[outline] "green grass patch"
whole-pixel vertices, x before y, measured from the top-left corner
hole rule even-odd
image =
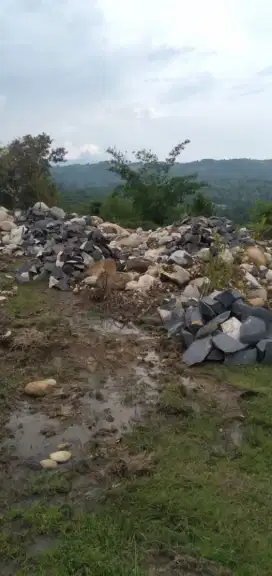
[[[128,439],[128,447],[133,453],[155,451],[158,458],[158,465],[151,475],[131,478],[104,495],[103,503],[97,511],[78,513],[79,505],[53,506],[44,497],[63,489],[63,478],[57,477],[45,491],[44,476],[36,483],[36,494],[41,494],[41,500],[26,509],[14,510],[1,522],[11,524],[16,519],[28,524],[31,535],[46,534],[54,538],[54,548],[33,557],[26,555],[24,545],[17,546],[14,538],[10,540],[10,549],[6,537],[2,543],[2,553],[5,561],[18,559],[18,575],[44,576],[49,574],[61,576],[78,575],[107,576],[141,576],[149,574],[148,567],[150,556],[157,557],[165,550],[181,555],[187,555],[215,562],[218,568],[212,575],[225,574],[218,569],[229,569],[234,576],[270,576],[272,561],[272,457],[272,392],[269,368],[260,368],[223,370],[215,368],[219,381],[226,380],[239,387],[243,386],[261,392],[240,401],[244,415],[244,439],[240,450],[220,453],[215,449],[220,441],[221,415],[207,403],[202,406],[200,412],[183,410],[183,402],[187,402],[172,383],[162,398],[159,412],[147,427],[138,428]],[[178,404],[178,411],[171,413],[171,407]],[[70,485],[64,480],[64,488],[68,490]]]

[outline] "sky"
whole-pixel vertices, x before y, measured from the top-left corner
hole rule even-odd
[[[82,161],[98,161],[107,158],[106,149],[113,145],[130,155],[134,149],[151,148],[161,159],[179,142],[189,138],[190,143],[182,154],[181,162],[207,158],[230,158],[235,157],[272,158],[272,32],[272,0],[89,0],[0,0],[0,141],[4,143],[28,133],[37,134],[43,131],[51,135],[56,145],[64,145],[68,151],[67,158]]]

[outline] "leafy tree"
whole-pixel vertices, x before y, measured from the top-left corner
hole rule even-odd
[[[255,231],[258,236],[265,238],[272,238],[272,202],[257,201],[255,205],[252,214],[252,224]]]
[[[214,211],[214,209],[212,201],[201,193],[200,191],[193,199],[190,205],[188,205],[188,213],[193,216],[204,216],[208,217],[213,215]]]
[[[59,163],[64,161],[66,152],[63,147],[52,148],[52,140],[49,135],[43,133],[36,136],[26,135],[24,137],[15,139],[6,146],[0,149],[0,202],[11,209],[17,206],[21,208],[25,208],[33,204],[37,201],[43,201],[49,205],[57,201],[58,195],[58,190],[52,179],[51,172],[51,165]]]
[[[111,156],[109,167],[110,171],[120,176],[123,182],[123,184],[117,188],[115,194],[130,200],[136,213],[142,221],[151,221],[158,225],[162,225],[170,221],[172,213],[178,206],[182,207],[185,198],[194,193],[202,187],[202,183],[196,181],[197,175],[177,176],[172,176],[171,172],[180,154],[189,142],[188,139],[174,147],[164,161],[159,161],[158,157],[149,150],[144,149],[137,152],[133,152],[137,165],[130,162],[122,152],[110,147],[107,151]]]

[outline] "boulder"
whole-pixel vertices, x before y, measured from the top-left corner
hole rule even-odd
[[[118,235],[122,237],[125,236],[125,237],[129,236],[129,231],[124,228],[123,228],[117,224],[108,222],[102,222],[99,226],[99,227],[102,231],[108,234],[114,234]]]
[[[174,263],[180,266],[185,267],[189,267],[193,264],[193,260],[190,254],[184,250],[176,250],[170,255],[169,259],[169,263]]]
[[[196,253],[196,257],[201,261],[206,263],[209,262],[210,258],[210,248],[203,248]]]
[[[122,248],[131,248],[129,249],[138,248],[143,242],[143,237],[135,233],[132,233],[132,234],[126,237],[121,237],[118,241],[118,245]]]
[[[207,357],[211,351],[213,346],[211,336],[206,336],[206,337],[195,341],[192,343],[183,355],[183,362],[189,366],[200,363],[204,362]]]
[[[240,342],[247,344],[256,344],[260,340],[267,338],[267,330],[265,322],[261,319],[253,316],[249,316],[241,325],[240,332]]]
[[[50,213],[54,218],[59,219],[64,219],[66,215],[65,211],[61,208],[55,206],[51,208],[50,209]]]
[[[232,253],[229,249],[225,249],[223,252],[219,253],[219,259],[223,262],[228,265],[232,265],[234,261],[234,257]]]
[[[190,279],[190,275],[188,271],[181,267],[176,265],[167,266],[163,265],[162,268],[160,276],[162,280],[169,280],[181,287],[182,287],[189,283]]]
[[[143,258],[129,258],[126,263],[126,270],[129,271],[133,270],[141,274],[142,273],[146,273],[152,262]]]
[[[16,223],[15,225],[12,221],[4,220],[5,221],[0,221],[0,230],[4,231],[5,232],[9,232],[14,229],[16,229]]]
[[[33,207],[33,210],[35,210],[43,212],[47,212],[49,211],[49,207],[43,202],[36,202]]]
[[[258,246],[249,246],[246,251],[246,254],[248,258],[249,262],[253,263],[257,266],[265,265],[267,264],[267,260],[265,256],[264,251]]]

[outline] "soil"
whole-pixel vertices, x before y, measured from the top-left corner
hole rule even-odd
[[[239,448],[243,437],[243,415],[239,404],[240,397],[248,392],[231,387],[196,369],[187,369],[182,363],[182,349],[179,340],[168,339],[162,329],[157,309],[168,292],[173,292],[171,285],[145,296],[114,291],[107,302],[98,302],[85,295],[51,290],[45,285],[32,283],[18,287],[17,293],[8,297],[7,303],[0,307],[0,335],[10,328],[13,336],[6,342],[0,342],[1,388],[0,393],[0,468],[1,478],[0,501],[1,510],[5,514],[11,506],[24,509],[41,500],[64,505],[75,501],[77,512],[93,510],[102,505],[100,497],[105,488],[114,488],[123,478],[133,474],[147,474],[156,466],[155,455],[142,453],[135,454],[128,452],[128,444],[122,441],[134,425],[148,426],[154,412],[168,419],[194,412],[205,410],[205,405],[215,403],[222,422],[217,445],[213,447],[216,454]],[[196,569],[194,560],[188,557],[178,557],[165,562],[155,557],[150,562],[150,576],[154,574],[172,575],[182,573],[194,576],[198,574],[218,574],[210,563]],[[34,379],[54,378],[57,384],[50,394],[41,398],[29,398],[24,392],[25,385]],[[59,449],[69,450],[73,456],[67,463],[58,465],[57,470],[43,470],[40,462]],[[54,543],[48,535],[39,535],[31,545],[29,552],[32,556],[50,548]],[[6,266],[0,272],[0,289],[14,284],[10,267]],[[13,574],[15,569],[11,564],[5,574]],[[18,532],[25,530],[23,524],[19,521]]]
[[[12,330],[12,339],[0,347],[1,372],[5,383],[2,393],[2,402],[0,416],[0,462],[2,478],[1,489],[2,502],[7,504],[10,499],[24,500],[28,487],[41,472],[50,476],[66,471],[76,472],[72,479],[76,495],[81,491],[90,492],[90,488],[108,480],[103,472],[114,458],[119,459],[121,448],[120,441],[135,423],[143,422],[146,416],[155,406],[163,381],[169,379],[169,363],[180,351],[174,351],[173,343],[169,341],[165,347],[156,308],[166,294],[157,293],[151,298],[130,298],[127,294],[115,292],[109,301],[100,303],[80,295],[50,290],[44,285],[33,284],[19,287],[17,295],[9,298],[8,309],[0,309],[2,325]],[[58,386],[51,394],[42,398],[29,398],[24,393],[24,387],[29,381],[46,377],[55,378]],[[56,471],[43,471],[39,462],[61,447],[72,451],[72,459],[66,464],[59,465]],[[82,482],[79,476],[88,472],[88,481]],[[6,278],[7,272],[6,266],[1,274],[2,280]],[[147,326],[142,326],[147,317]]]

